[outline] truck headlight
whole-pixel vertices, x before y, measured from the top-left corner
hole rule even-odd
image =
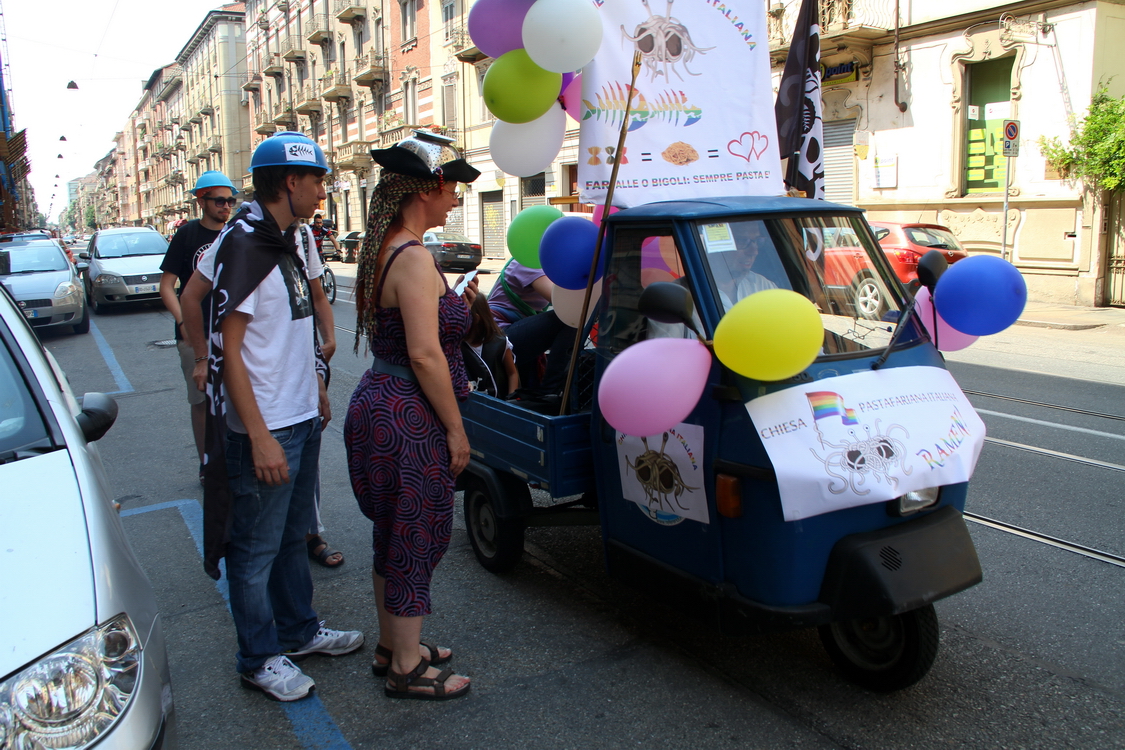
[[[44,747],[59,750],[84,747],[92,743],[110,728],[127,707],[139,680],[142,649],[134,627],[126,614],[120,614],[101,627],[93,628],[0,684],[0,748]]]
[[[894,516],[905,516],[919,511],[934,505],[939,501],[941,487],[933,487],[909,492],[890,502],[889,506]]]
[[[117,275],[108,273],[100,273],[94,280],[95,284],[100,285],[123,284],[123,278]]]

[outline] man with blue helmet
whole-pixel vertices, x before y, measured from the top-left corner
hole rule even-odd
[[[322,425],[331,417],[326,390],[327,360],[335,346],[331,309],[321,287],[322,266],[313,244],[298,240],[299,217],[309,217],[326,195],[322,181],[330,169],[318,144],[300,133],[281,132],[261,142],[251,157],[255,200],[246,202],[202,259],[182,298],[195,302],[211,287],[209,342],[204,342],[196,304],[185,303],[188,333],[198,361],[207,361],[207,390],[210,397],[205,465],[204,518],[204,565],[208,573],[218,579],[218,561],[225,556],[232,612],[238,639],[237,666],[243,685],[285,702],[306,697],[315,683],[290,661],[314,654],[341,655],[360,649],[364,639],[360,631],[339,631],[324,627],[312,605],[313,589],[306,548],[306,533],[312,524]],[[325,339],[317,344],[316,331]]]
[[[196,387],[192,377],[194,353],[183,334],[183,317],[180,304],[180,294],[186,286],[205,250],[214,242],[231,213],[236,201],[235,195],[238,191],[223,173],[216,171],[206,171],[200,176],[192,190],[199,205],[201,218],[190,221],[181,226],[171,240],[161,267],[162,273],[159,290],[162,300],[175,321],[175,338],[186,383],[191,414],[191,422],[199,463],[199,479],[203,482],[203,455],[206,411],[204,394]]]

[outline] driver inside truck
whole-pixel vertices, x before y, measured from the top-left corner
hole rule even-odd
[[[719,293],[720,301],[724,310],[730,310],[737,302],[759,291],[778,288],[778,284],[754,269],[762,250],[766,251],[763,255],[763,263],[768,258],[777,258],[773,242],[764,226],[758,221],[742,221],[708,227],[708,261]]]

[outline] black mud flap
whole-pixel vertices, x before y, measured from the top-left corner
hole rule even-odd
[[[830,606],[834,621],[880,616],[896,615],[916,609],[969,588],[983,580],[980,563],[961,513],[953,507],[947,506],[920,518],[877,531],[849,535],[838,541],[831,552],[818,601]]]

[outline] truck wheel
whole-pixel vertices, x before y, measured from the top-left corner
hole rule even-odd
[[[863,276],[854,283],[853,303],[858,316],[869,320],[880,320],[887,309],[881,288],[874,278],[867,276]]]
[[[478,561],[486,570],[498,574],[509,572],[519,561],[523,553],[524,527],[522,520],[502,519],[498,517],[495,502],[484,483],[478,479],[473,478],[468,481],[464,494],[464,515],[471,544]]]
[[[818,627],[821,641],[835,665],[846,679],[874,692],[893,692],[913,685],[926,675],[935,660],[939,644],[939,631],[936,613],[932,604],[896,616],[869,618],[832,623]]]

